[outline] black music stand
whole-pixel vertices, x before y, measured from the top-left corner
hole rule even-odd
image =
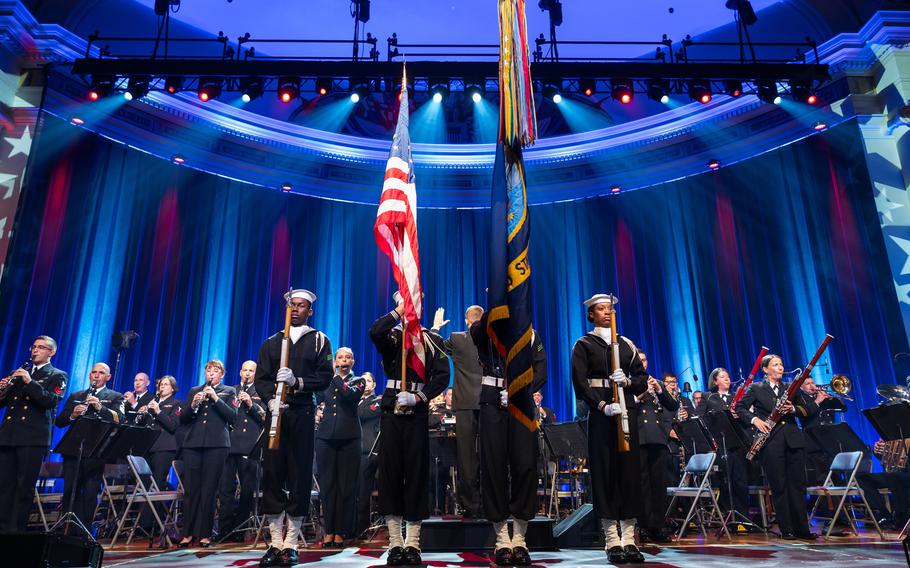
[[[836,424],[822,425],[807,429],[806,432],[815,443],[820,448],[832,459],[839,453],[844,452],[851,452],[858,451],[865,454],[869,451],[867,446],[846,422]]]
[[[557,464],[550,485],[550,512],[555,504],[558,513],[558,502],[556,486],[556,481],[559,474],[559,459],[580,463],[588,458],[587,443],[587,435],[580,422],[573,421],[559,424],[546,425],[542,426],[544,440]],[[577,478],[582,472],[576,470],[575,477]],[[578,494],[573,491],[576,499]]]
[[[91,532],[73,512],[73,505],[79,482],[79,478],[83,457],[93,457],[116,424],[96,418],[83,416],[79,418],[71,425],[53,451],[64,456],[76,457],[76,464],[75,473],[72,481],[73,485],[70,489],[70,497],[66,511],[48,531],[52,533],[56,531],[58,527],[63,526],[65,535],[69,534],[70,525],[77,525],[90,540],[96,542]]]
[[[444,468],[448,469],[450,473],[449,477],[451,481],[451,468],[456,465],[456,437],[450,436],[448,431],[443,428],[431,428],[429,439],[429,453],[430,463],[433,468],[433,478],[434,486],[433,490],[434,498],[434,514],[440,515],[444,512],[440,509],[439,480],[439,472],[440,468]]]
[[[676,431],[681,444],[686,451],[691,450],[692,454],[713,452],[717,450],[717,444],[701,419],[697,418],[693,418],[686,420],[674,423],[673,427]]]
[[[861,410],[879,434],[883,441],[889,441],[902,440],[910,436],[910,405],[903,401],[883,405]]]
[[[747,445],[749,439],[738,421],[734,421],[731,414],[726,411],[711,410],[707,414],[709,431],[715,440],[720,440],[721,458],[724,463],[724,476],[730,508],[723,521],[724,525],[737,522],[745,526],[755,527],[754,523],[742,512],[737,511],[733,503],[733,490],[728,453],[732,450],[737,450]]]
[[[162,431],[150,427],[121,424],[109,434],[98,451],[98,457],[106,462],[113,462],[125,458],[129,455],[140,456],[145,456],[160,435]]]

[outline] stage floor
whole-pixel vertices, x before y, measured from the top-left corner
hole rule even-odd
[[[822,566],[826,568],[851,567],[897,567],[906,565],[902,548],[898,542],[876,542],[859,539],[842,539],[838,542],[820,543],[768,543],[762,536],[751,539],[740,537],[731,544],[683,544],[663,547],[647,546],[642,549],[649,567],[705,568],[728,568],[746,563],[752,568],[787,566]],[[129,550],[106,551],[103,564],[105,568],[120,566],[135,568],[173,567],[190,565],[202,568],[255,567],[264,550],[235,545],[202,549],[180,549],[161,552],[147,550],[134,544]],[[300,549],[299,566],[371,567],[385,565],[385,551],[379,548],[353,546],[340,551],[324,551],[320,549]],[[533,566],[558,566],[562,568],[609,565],[602,550],[584,549],[570,549],[548,552],[532,552]],[[487,556],[479,552],[427,553],[423,555],[424,565],[434,567],[491,566]]]

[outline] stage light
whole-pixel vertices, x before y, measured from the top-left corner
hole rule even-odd
[[[611,185],[610,192],[613,194],[617,194],[621,192],[621,186],[617,185],[613,185],[612,187]]]
[[[763,80],[757,82],[757,96],[762,101],[771,104],[780,104],[781,98],[778,93],[777,85],[774,80]]]
[[[579,79],[579,92],[585,96],[589,97],[594,95],[596,92],[596,81],[593,79]]]
[[[222,91],[222,83],[221,79],[212,77],[204,77],[199,79],[198,97],[201,101],[206,102],[219,97]]]
[[[350,95],[350,99],[352,103],[357,103],[362,100],[365,99],[369,92],[366,86],[361,84],[355,87],[352,91]]]
[[[74,117],[70,119],[72,123],[78,125],[82,125],[84,124],[84,120],[78,117]]]
[[[562,97],[559,91],[558,87],[552,84],[548,84],[544,86],[542,93],[544,97],[551,100],[556,104],[562,103]]]
[[[175,154],[172,159],[173,162],[177,164],[184,164],[186,160],[184,156],[180,154]]]
[[[447,97],[450,91],[448,81],[436,79],[429,82],[429,89],[433,102],[440,103]]]
[[[127,101],[141,98],[149,92],[149,76],[130,76],[128,83],[128,88],[124,95]]]
[[[114,80],[112,75],[97,75],[92,78],[88,95],[89,100],[96,101],[103,97],[107,96],[112,91]]]
[[[633,84],[632,80],[627,78],[613,78],[611,81],[611,95],[613,99],[623,104],[627,104],[631,103],[634,97]]]
[[[720,168],[721,165],[719,160],[717,159],[710,159],[707,164],[708,168],[712,170],[716,170]]]
[[[279,100],[284,103],[288,103],[290,102],[299,96],[299,90],[300,78],[287,76],[279,78],[277,91]]]
[[[175,94],[181,90],[185,81],[184,77],[180,76],[169,76],[165,78],[165,90],[170,94]]]
[[[814,130],[819,131],[825,130],[827,128],[827,124],[825,122],[821,121],[817,121],[813,126]]]
[[[653,79],[647,82],[647,94],[650,99],[663,104],[667,104],[669,100],[668,92],[669,90],[667,81],[659,79]]]
[[[290,192],[292,189],[292,185],[289,183],[283,183],[280,189],[284,192]]]
[[[333,83],[332,78],[328,77],[320,77],[315,80],[316,93],[320,96],[324,96],[331,92],[333,88]]]
[[[694,80],[690,82],[688,93],[692,100],[705,104],[709,103],[712,98],[712,94],[710,84],[709,82],[702,80]]]
[[[476,104],[480,103],[483,97],[484,86],[482,80],[471,80],[465,79],[465,96]]]
[[[806,104],[813,105],[817,103],[817,96],[811,89],[808,83],[804,82],[797,82],[793,81],[790,85],[791,94],[795,100]]]
[[[262,79],[258,77],[247,77],[245,78],[241,78],[239,84],[242,95],[241,98],[244,103],[248,103],[262,96],[264,88]]]
[[[729,80],[725,82],[725,91],[728,96],[735,98],[741,97],[743,91],[742,86],[742,82],[737,80]]]

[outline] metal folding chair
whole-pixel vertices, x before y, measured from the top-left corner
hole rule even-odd
[[[863,491],[856,480],[856,476],[862,460],[862,451],[842,452],[836,455],[823,485],[810,487],[807,490],[808,494],[817,497],[809,518],[810,524],[813,519],[829,520],[829,527],[825,534],[826,541],[833,530],[837,520],[843,512],[849,522],[854,533],[858,535],[855,521],[859,520],[864,522],[871,521],[879,534],[880,538],[884,538],[883,533],[866,499]],[[830,497],[840,497],[835,511],[831,518],[816,515],[820,499]],[[854,503],[847,501],[848,497],[859,497],[864,507],[864,513],[861,518],[857,518]],[[832,478],[837,474],[843,475],[846,480],[846,485],[836,485]]]
[[[666,513],[668,517],[674,509],[677,499],[692,498],[692,503],[686,516],[682,521],[676,540],[680,539],[685,532],[691,520],[696,519],[703,536],[707,538],[706,526],[710,524],[719,524],[728,539],[732,540],[727,528],[723,521],[724,517],[716,498],[715,491],[710,482],[710,477],[716,458],[716,453],[711,452],[700,454],[695,454],[690,457],[687,463],[682,477],[678,486],[667,488],[667,494],[672,497]],[[700,505],[702,500],[708,500],[711,506],[707,516]]]
[[[161,532],[163,540],[170,546],[170,538],[167,532],[168,527],[175,527],[174,514],[176,504],[183,496],[182,491],[160,491],[152,475],[151,469],[144,458],[137,456],[127,456],[127,463],[135,481],[128,494],[124,508],[119,517],[116,530],[111,541],[110,548],[114,547],[127,522],[132,524],[125,530],[129,532],[127,544],[131,543],[136,530],[143,530],[139,525],[144,510],[149,509]],[[167,512],[163,521],[154,503],[165,503]],[[140,505],[134,511],[134,505]]]

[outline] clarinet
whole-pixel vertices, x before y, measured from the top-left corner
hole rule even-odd
[[[18,369],[23,369],[29,372],[34,368],[33,362],[29,359],[18,368],[10,372],[6,378],[9,380],[4,387],[0,387],[0,399],[4,399],[12,393],[14,388],[22,384],[18,377],[12,376]]]

